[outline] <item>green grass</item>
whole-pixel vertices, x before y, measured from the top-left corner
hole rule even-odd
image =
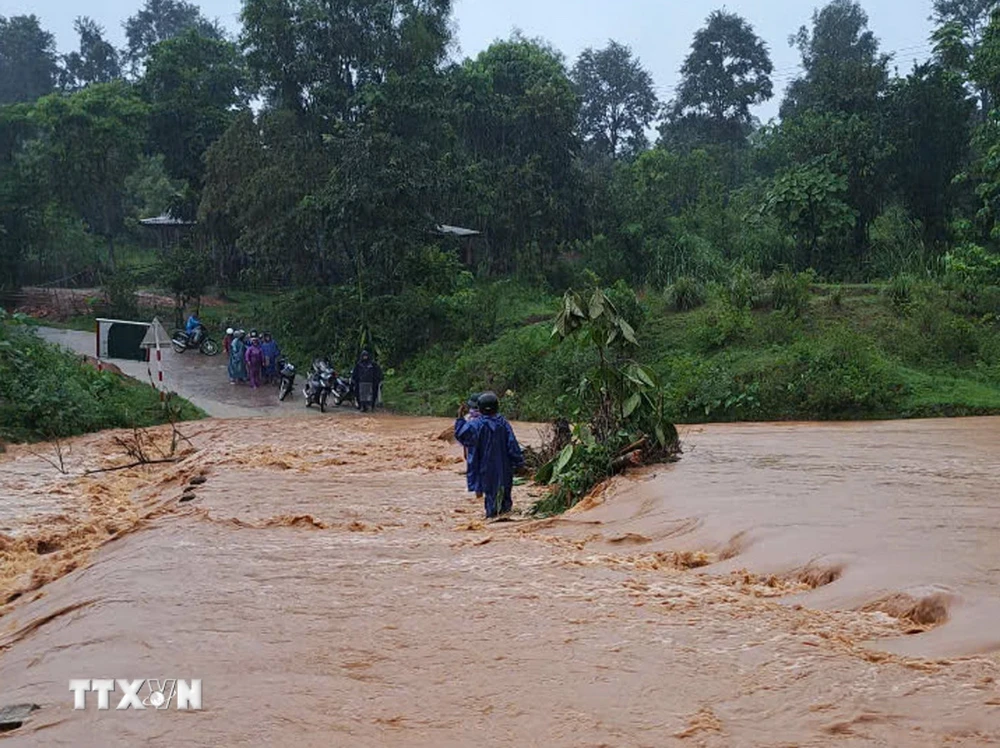
[[[910,304],[899,305],[876,284],[838,287],[815,286],[800,310],[774,311],[767,302],[755,311],[734,311],[717,292],[707,305],[687,312],[675,312],[669,296],[650,292],[641,299],[644,315],[637,357],[658,373],[668,390],[671,414],[678,422],[911,418],[1000,413],[1000,333],[995,322],[974,310],[949,308],[949,297],[935,287],[916,287]],[[410,359],[386,383],[388,405],[403,412],[449,416],[466,393],[487,389],[511,393],[505,398],[504,411],[517,418],[547,419],[572,408],[572,388],[591,363],[585,350],[566,342],[557,346],[549,337],[550,325],[525,316],[522,325],[505,329],[492,341],[461,346],[437,346]]]
[[[882,285],[812,285],[806,297],[782,310],[774,310],[776,282],[756,279],[754,310],[735,310],[726,299],[732,296],[721,287],[709,291],[706,305],[677,313],[669,293],[641,293],[638,359],[658,373],[668,390],[671,415],[678,422],[902,418],[1000,413],[1000,331],[996,316],[974,307],[933,285],[914,281],[907,304],[900,304]],[[441,341],[388,366],[384,395],[389,408],[408,414],[450,416],[470,393],[491,388],[502,395],[507,415],[542,421],[573,410],[575,385],[593,363],[589,348],[570,342],[558,344],[549,335],[557,297],[510,283],[467,288],[440,301],[445,311],[435,311]],[[310,306],[292,319],[282,319],[283,298],[247,292],[231,292],[227,306],[203,309],[202,318],[219,337],[226,326],[276,330],[283,349],[298,364],[306,366],[314,355],[348,349],[320,331],[303,329]],[[64,324],[75,329],[91,329],[92,321],[83,317]],[[787,277],[778,291],[787,297],[795,277]],[[422,323],[415,315],[400,332]],[[483,309],[491,316],[486,322],[475,318]],[[348,354],[341,352],[339,366],[349,365]]]
[[[150,427],[176,420],[191,420],[206,417],[201,410],[179,397],[172,397],[167,405],[162,403],[158,392],[146,384],[108,372],[100,372],[82,363],[81,358],[39,338],[26,326],[0,318],[0,439],[15,441],[33,441],[70,436],[112,428]]]

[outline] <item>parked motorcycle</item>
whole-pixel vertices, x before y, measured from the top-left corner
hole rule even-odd
[[[306,408],[318,403],[322,412],[326,413],[326,404],[333,389],[336,373],[330,364],[324,360],[316,360],[313,364],[303,391],[306,399]]]
[[[279,401],[284,401],[288,395],[292,392],[294,385],[296,374],[296,370],[295,366],[285,359],[278,359],[277,366],[280,372],[279,391]]]
[[[220,345],[202,330],[200,333],[189,334],[183,330],[178,330],[173,333],[171,340],[172,346],[177,353],[182,353],[192,349],[198,350],[203,354],[209,356],[216,356],[220,351]]]
[[[334,382],[332,395],[335,406],[340,406],[346,401],[354,401],[356,397],[352,380],[337,376]]]

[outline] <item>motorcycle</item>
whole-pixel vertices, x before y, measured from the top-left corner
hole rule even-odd
[[[314,362],[309,376],[306,382],[303,392],[305,396],[307,408],[314,404],[318,403],[322,412],[326,413],[326,405],[333,388],[333,384],[336,379],[336,373],[326,360]]]
[[[279,391],[279,401],[284,401],[288,395],[292,392],[294,385],[296,374],[296,367],[285,359],[279,359],[277,363],[280,374]]]
[[[202,330],[200,336],[193,334],[189,334],[183,330],[178,330],[173,333],[171,340],[171,344],[174,350],[180,354],[192,349],[198,350],[203,354],[209,356],[216,356],[220,351],[220,346],[209,336]]]
[[[352,380],[337,376],[334,382],[332,395],[335,406],[340,406],[346,401],[353,401],[356,397]]]

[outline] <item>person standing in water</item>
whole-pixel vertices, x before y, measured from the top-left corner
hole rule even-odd
[[[465,420],[469,410],[467,403],[462,404],[455,425],[455,439],[472,452],[471,470],[474,476],[475,488],[484,495],[486,518],[490,519],[510,513],[512,509],[512,495],[514,470],[524,465],[522,450],[510,424],[499,412],[499,401],[496,393],[486,392],[478,398],[479,419]]]
[[[473,447],[464,446],[466,465],[467,488],[469,493],[475,493],[477,498],[483,498],[483,494],[478,487],[475,473],[473,469],[474,456],[475,452]],[[469,398],[466,404],[467,412],[463,418],[467,422],[479,418],[481,414],[478,403],[480,395],[476,394]]]
[[[248,375],[251,388],[256,389],[260,387],[265,357],[261,347],[261,342],[259,338],[253,337],[245,355]]]

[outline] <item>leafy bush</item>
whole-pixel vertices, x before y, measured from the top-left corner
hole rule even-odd
[[[794,274],[789,269],[784,269],[773,276],[771,280],[771,302],[774,309],[787,312],[791,317],[796,318],[801,316],[808,310],[811,293],[810,289],[814,279],[813,273],[809,272]]]
[[[707,294],[704,284],[689,276],[681,276],[671,285],[667,293],[667,302],[675,312],[686,312],[702,306],[707,302]]]
[[[767,292],[765,284],[759,274],[755,273],[744,267],[740,266],[734,269],[725,288],[725,295],[729,305],[736,310],[747,310],[763,308],[767,302]]]
[[[884,288],[884,293],[894,311],[901,314],[906,312],[909,308],[913,300],[915,291],[916,283],[913,277],[908,274],[900,274],[893,277],[889,284]]]
[[[923,229],[919,221],[913,220],[902,206],[892,206],[875,219],[871,227],[870,273],[872,278],[881,279],[890,278],[902,274],[920,275],[925,277],[929,273],[935,270],[936,260],[923,241]]]
[[[150,387],[108,372],[101,372],[81,364],[79,358],[43,341],[16,320],[0,315],[0,437],[16,441],[66,437],[110,428],[143,427],[168,422],[169,416],[156,391]],[[182,401],[181,418],[200,417],[200,412]]]

